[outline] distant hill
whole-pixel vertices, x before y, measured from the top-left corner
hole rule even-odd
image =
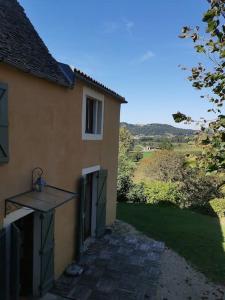
[[[191,136],[195,134],[196,132],[195,130],[178,128],[167,124],[161,124],[155,123],[142,125],[136,124],[131,124],[123,122],[121,122],[121,127],[126,127],[133,135],[138,136]]]

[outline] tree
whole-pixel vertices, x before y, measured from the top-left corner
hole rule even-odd
[[[129,131],[129,130],[124,127],[122,127],[121,129],[120,127],[119,140],[119,147],[118,168],[117,193],[118,202],[119,201],[127,201],[127,196],[131,188],[133,183],[132,179],[135,166],[134,162],[131,160],[130,155],[130,150],[131,152],[134,146],[134,141],[133,137]]]
[[[167,139],[162,139],[162,141],[160,147],[161,149],[168,150],[172,150],[173,148],[173,144]]]
[[[213,112],[216,117],[212,120],[203,119],[201,123],[201,129],[195,141],[204,148],[200,156],[196,162],[199,167],[203,167],[208,172],[225,172],[225,113],[222,111],[225,99],[225,74],[224,70],[225,66],[225,27],[224,23],[225,15],[225,7],[224,0],[208,0],[210,8],[205,13],[202,20],[206,25],[204,38],[202,37],[199,26],[192,28],[187,26],[183,27],[180,38],[189,38],[193,41],[195,50],[208,58],[208,62],[205,67],[201,62],[196,66],[191,68],[191,73],[188,79],[197,90],[205,90],[209,92],[205,95],[200,96],[207,100],[210,105],[208,112]],[[178,112],[173,115],[175,122],[179,123],[182,122],[195,122],[192,118],[180,112]]]
[[[142,148],[143,149],[140,145],[136,145],[133,150],[131,154],[131,157],[134,162],[139,162],[143,157],[143,152]]]
[[[121,127],[120,129],[119,136],[119,154],[123,154],[128,155],[131,150],[132,152],[134,145],[134,139],[132,135],[129,130],[125,127]]]
[[[178,181],[183,179],[183,171],[185,164],[184,156],[174,151],[164,150],[154,152],[154,157],[148,157],[144,159],[140,162],[138,167],[135,173],[135,177],[142,181],[166,181],[164,182],[171,181]]]

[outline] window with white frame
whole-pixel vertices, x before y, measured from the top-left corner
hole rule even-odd
[[[84,90],[83,107],[83,121],[82,119],[83,127],[83,131],[82,133],[83,139],[102,139],[103,133],[103,116],[104,96],[90,89],[85,88]]]

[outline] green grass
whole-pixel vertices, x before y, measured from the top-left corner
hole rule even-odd
[[[154,151],[149,151],[151,152],[143,152],[143,158],[153,157],[152,156],[154,155]]]
[[[178,144],[174,144],[174,151],[178,152],[179,153],[188,154],[186,153],[191,154],[196,154],[202,151],[201,150],[201,149],[195,145],[194,144],[180,143],[176,143]]]
[[[117,218],[122,220],[131,224],[144,233],[157,240],[165,241],[166,245],[184,257],[194,266],[209,278],[216,282],[225,283],[225,244],[224,240],[225,234],[225,223],[219,221],[219,219],[204,215],[188,210],[184,210],[174,207],[159,206],[142,204],[125,204],[119,203],[117,210]]]

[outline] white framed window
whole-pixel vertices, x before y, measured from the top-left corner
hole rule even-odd
[[[82,139],[85,140],[101,140],[103,137],[104,112],[104,95],[101,94],[93,90],[88,88],[84,88],[83,93],[83,98],[82,119]]]

